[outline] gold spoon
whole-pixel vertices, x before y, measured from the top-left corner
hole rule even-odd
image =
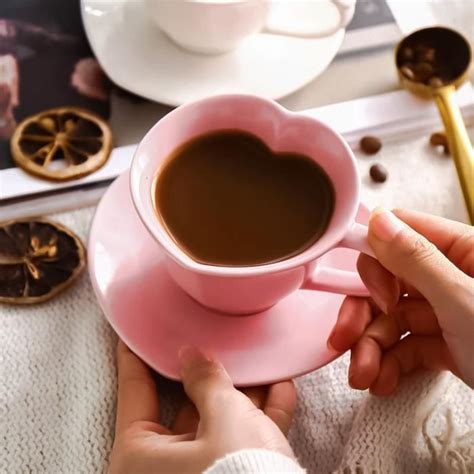
[[[469,43],[462,35],[455,31],[444,27],[430,27],[416,31],[403,39],[397,46],[395,52],[395,60],[400,82],[408,91],[425,98],[434,98],[444,125],[450,151],[454,159],[470,222],[474,225],[474,154],[461,113],[454,99],[455,91],[467,78],[472,56]]]

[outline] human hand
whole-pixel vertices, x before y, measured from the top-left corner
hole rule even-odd
[[[337,322],[327,343],[339,352],[351,349],[351,361],[349,371],[349,383],[353,388],[364,390],[368,388],[375,395],[389,395],[395,390],[402,376],[418,369],[450,370],[474,388],[474,360],[473,355],[474,333],[474,227],[445,219],[407,210],[390,211],[379,209],[372,214],[369,224],[369,241],[378,261],[366,255],[359,256],[358,267],[360,275],[370,292],[371,298],[347,297],[341,307]]]
[[[296,400],[296,395],[293,383],[289,381],[270,386],[246,389],[246,395],[235,388],[222,365],[191,349],[184,350],[180,355],[182,369],[181,373],[185,391],[197,409],[190,404],[181,408],[170,430],[158,424],[159,402],[155,384],[146,365],[119,340],[117,351],[118,377],[118,390],[116,432],[109,470],[110,474],[171,473],[201,473],[216,460],[232,452],[250,448],[273,450],[289,457],[294,456],[286,438],[290,425]]]

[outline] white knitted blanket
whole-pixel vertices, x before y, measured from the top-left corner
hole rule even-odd
[[[85,272],[73,287],[49,303],[27,307],[0,306],[0,473],[96,473],[105,471],[113,437],[116,382],[114,352],[116,340],[96,303],[87,274]],[[328,366],[298,380],[299,404],[290,439],[301,464],[311,473],[381,473],[474,472],[474,392],[450,374],[413,376],[391,399],[380,399],[350,389],[346,383],[348,359],[347,355]],[[402,145],[386,147],[378,158],[359,157],[364,187],[364,198],[371,205],[380,204],[413,207],[453,218],[463,219],[463,208],[456,178],[450,159],[434,156],[426,146],[426,137]],[[89,208],[54,217],[86,239],[94,210]],[[158,377],[158,386],[163,398],[163,418],[169,420],[174,407],[182,395],[179,385]],[[372,185],[366,180],[367,168],[375,160],[384,162],[391,173],[386,185]]]

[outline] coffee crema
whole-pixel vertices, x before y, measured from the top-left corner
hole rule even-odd
[[[237,130],[219,130],[193,138],[176,149],[159,170],[154,187],[155,208],[157,215],[177,245],[194,260],[203,264],[223,266],[249,266],[266,264],[281,261],[303,252],[320,238],[328,226],[334,209],[335,195],[331,181],[323,169],[311,159],[303,155],[291,152],[273,153],[265,143],[252,134]]]

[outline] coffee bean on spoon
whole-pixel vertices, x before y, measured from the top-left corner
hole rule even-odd
[[[432,47],[425,44],[416,44],[413,49],[414,49],[414,53],[416,58],[416,61],[426,61],[430,62],[434,60],[435,56],[435,49]]]
[[[388,172],[386,168],[382,165],[380,164],[375,164],[370,167],[369,173],[372,180],[377,183],[382,183],[386,181],[388,177]]]
[[[433,66],[430,64],[426,62],[420,62],[415,64],[414,70],[415,76],[417,81],[424,82],[433,76],[434,72]]]
[[[413,81],[414,79],[415,81],[414,64],[410,63],[406,63],[401,67],[401,71],[404,76],[408,79]]]
[[[435,49],[429,47],[420,52],[417,58],[418,61],[430,63],[434,63],[435,61]]]
[[[407,61],[408,62],[413,60],[415,56],[414,51],[412,48],[407,46],[402,49],[400,53],[400,56],[403,61]]]
[[[361,150],[365,153],[369,155],[371,155],[375,154],[382,148],[382,144],[380,140],[376,137],[372,136],[365,136],[363,137],[362,137],[359,143]]]

